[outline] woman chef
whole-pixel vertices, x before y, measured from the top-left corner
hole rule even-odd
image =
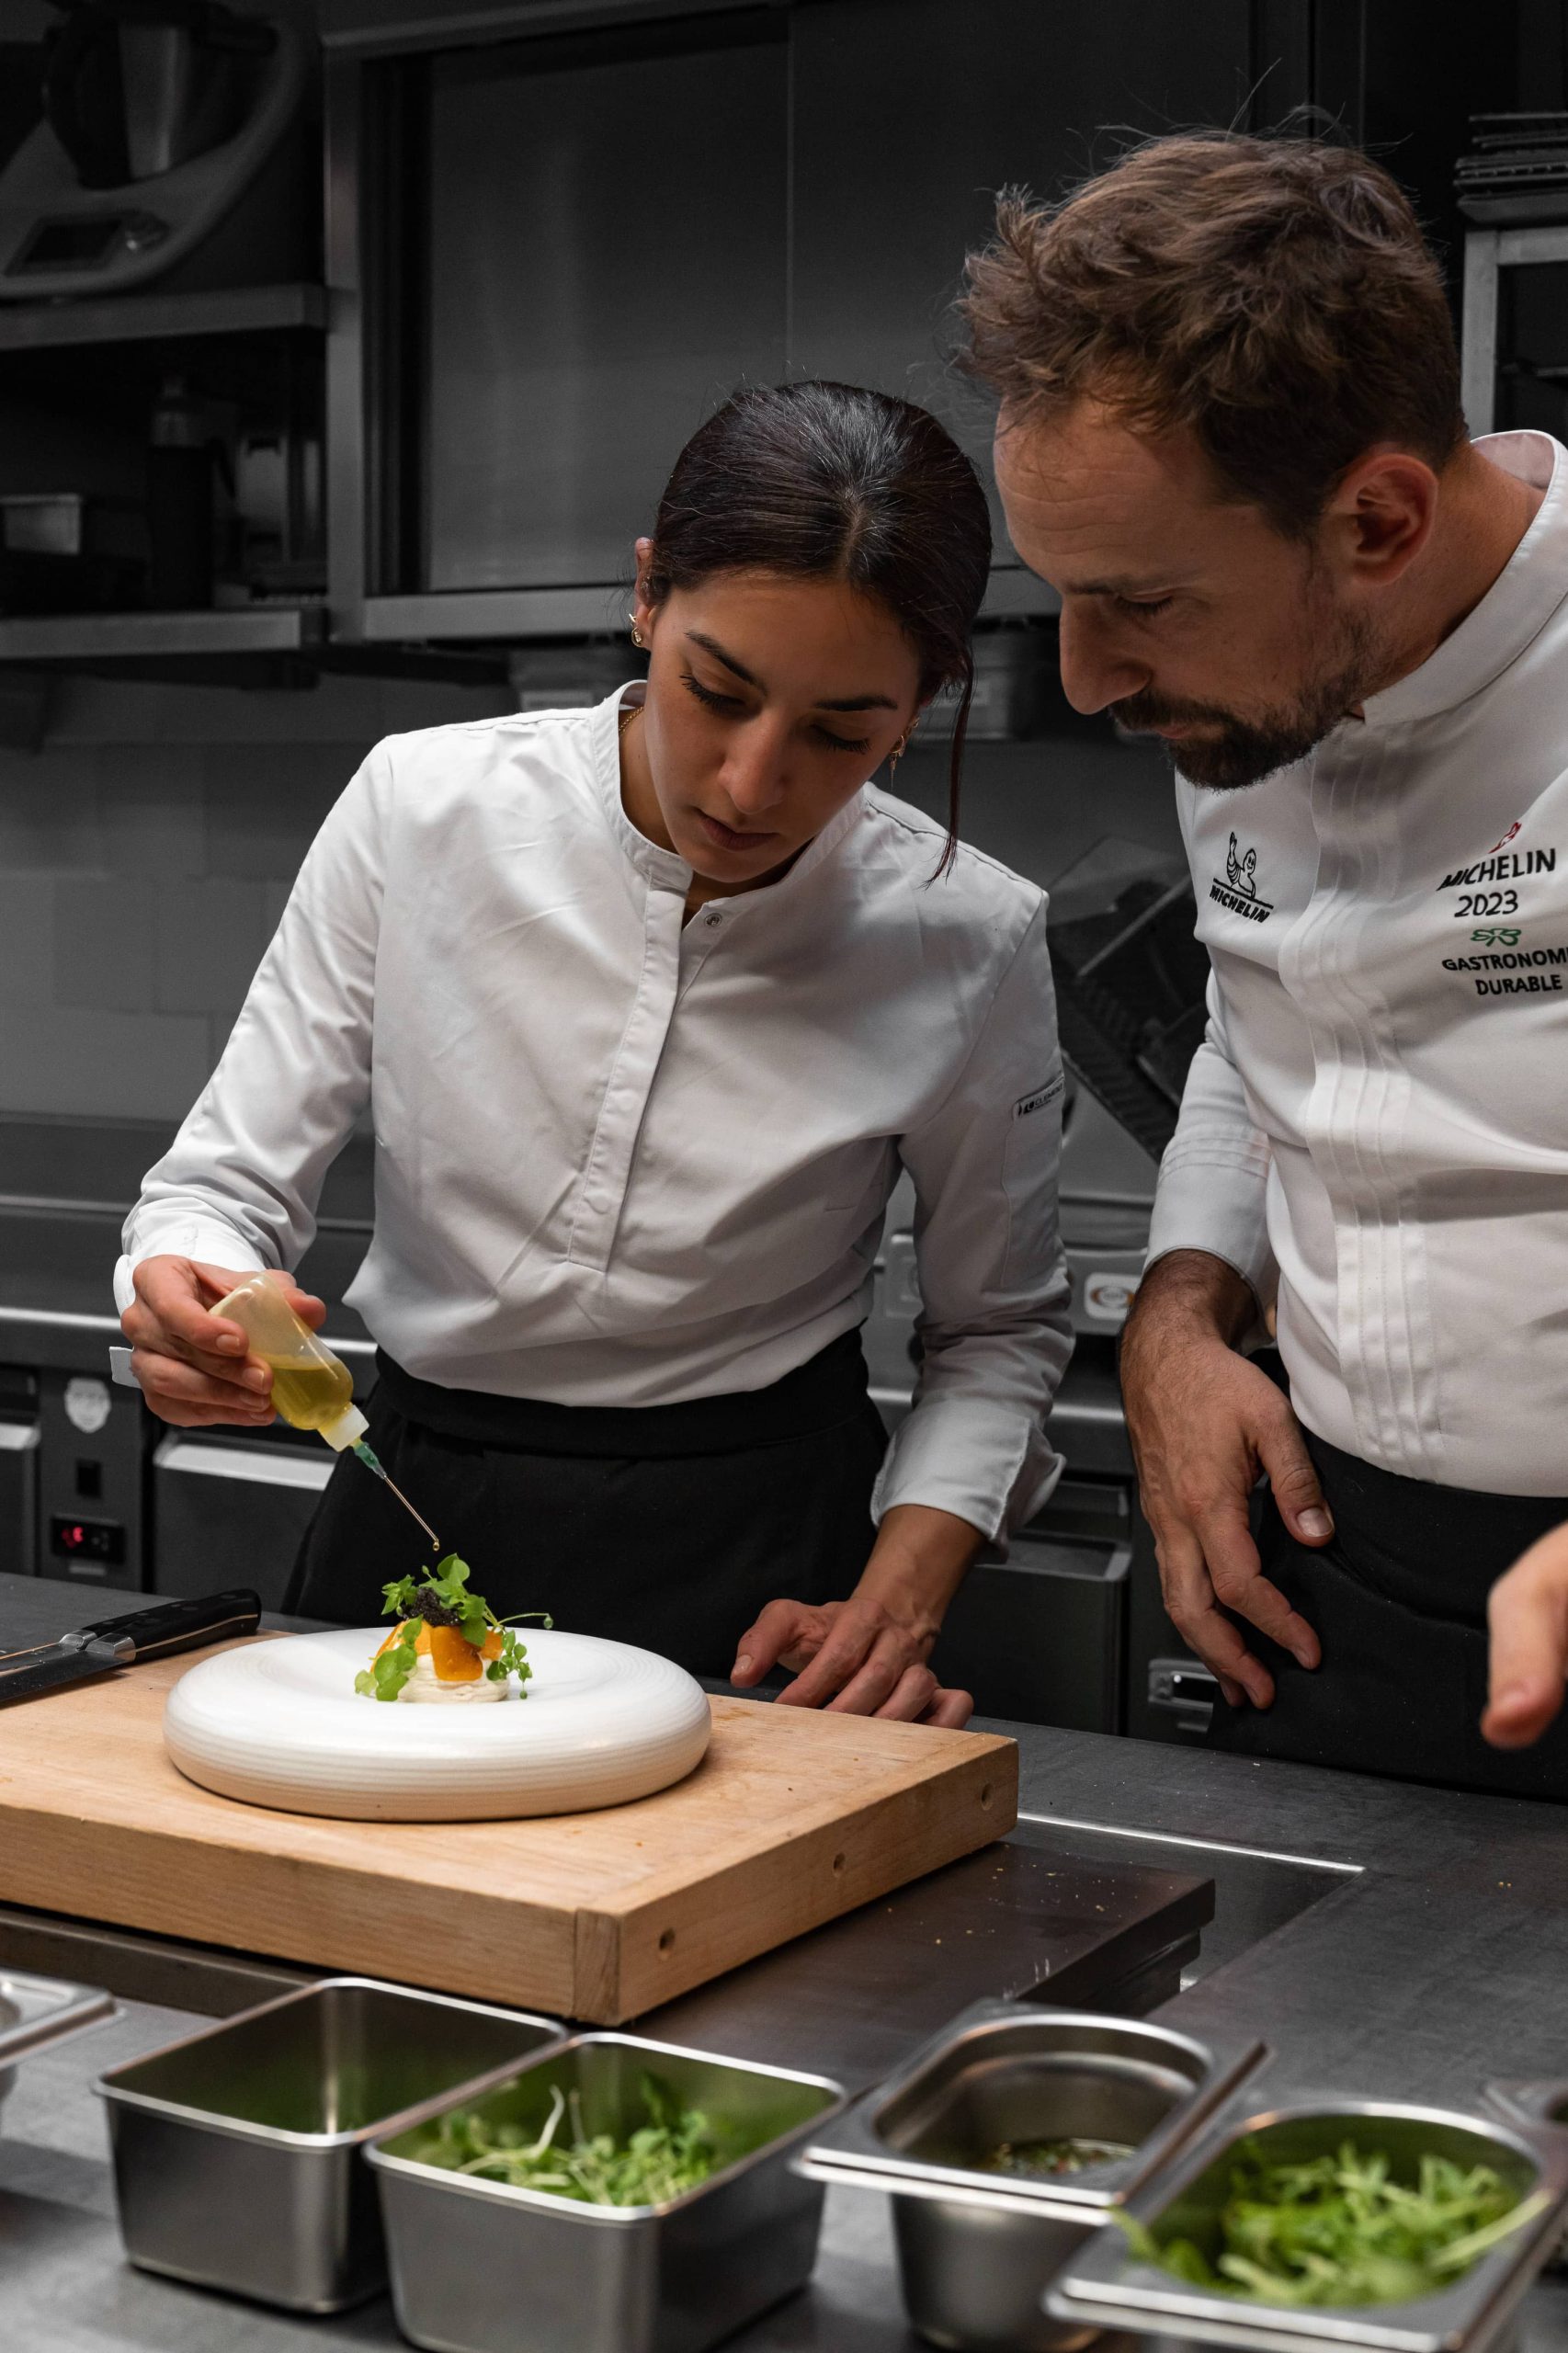
[[[971,686],[970,631],[988,577],[988,507],[971,466],[927,413],[869,390],[807,382],[737,394],[688,443],[638,556],[634,639],[650,649],[649,677],[594,708],[511,716],[391,738],[371,752],[315,840],[219,1067],[128,1221],[118,1289],[135,1374],[155,1411],[176,1425],[265,1425],[270,1376],[210,1309],[243,1270],[292,1268],[310,1242],[322,1176],[368,1105],[375,1133],[376,1228],[349,1298],[379,1344],[369,1438],[394,1481],[469,1560],[493,1605],[652,1647],[698,1671],[754,1682],[783,1660],[796,1703],[961,1722],[968,1695],[941,1692],[926,1663],[945,1609],[980,1548],[1038,1509],[1059,1471],[1041,1426],[1071,1347],[1055,1206],[1061,1083],[1040,892],[868,784],[939,688]],[[290,1606],[322,1619],[370,1622],[386,1579],[411,1569],[412,1522],[347,1456],[305,1540]],[[885,1207],[902,1168],[915,1186],[922,1358],[915,1411],[887,1444],[858,1344]]]

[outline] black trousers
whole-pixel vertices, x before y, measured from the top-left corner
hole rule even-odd
[[[1275,1704],[1266,1711],[1216,1700],[1210,1743],[1236,1753],[1328,1765],[1461,1789],[1568,1799],[1568,1722],[1561,1718],[1533,1748],[1507,1753],[1489,1747],[1477,1730],[1488,1685],[1487,1599],[1492,1586],[1530,1543],[1568,1518],[1568,1498],[1502,1496],[1411,1481],[1366,1463],[1303,1432],[1336,1529],[1331,1543],[1316,1552],[1295,1543],[1270,1496],[1264,1497],[1258,1540],[1263,1569],[1321,1638],[1323,1665],[1310,1673],[1255,1629],[1237,1620],[1249,1647],[1264,1659],[1277,1681]]]
[[[381,1354],[367,1438],[392,1479],[472,1571],[472,1583],[500,1615],[541,1608],[562,1628],[650,1647],[699,1675],[727,1676],[739,1637],[767,1601],[783,1597],[815,1603],[848,1595],[873,1543],[870,1496],[887,1437],[869,1392],[858,1333],[850,1333],[769,1389],[646,1409],[571,1407],[444,1388],[417,1380]],[[416,1525],[364,1465],[347,1453],[336,1463],[302,1546],[285,1605],[295,1612],[341,1623],[371,1624],[381,1614],[383,1585],[433,1560]]]

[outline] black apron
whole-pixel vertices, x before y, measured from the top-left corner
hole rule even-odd
[[[1324,1660],[1311,1673],[1249,1624],[1235,1620],[1250,1650],[1264,1659],[1276,1680],[1276,1700],[1267,1711],[1215,1701],[1210,1744],[1236,1753],[1328,1765],[1443,1786],[1568,1799],[1568,1717],[1561,1717],[1531,1749],[1492,1749],[1477,1729],[1488,1688],[1487,1598],[1493,1585],[1532,1542],[1568,1518],[1568,1498],[1495,1495],[1412,1480],[1372,1466],[1302,1431],[1335,1528],[1335,1539],[1318,1551],[1299,1545],[1287,1530],[1271,1495],[1264,1495],[1257,1534],[1263,1571],[1320,1636]]]
[[[848,1333],[770,1388],[661,1406],[591,1409],[454,1390],[417,1380],[381,1352],[367,1438],[391,1478],[472,1571],[472,1584],[500,1616],[540,1608],[561,1628],[649,1647],[701,1676],[727,1677],[741,1635],[770,1599],[815,1602],[847,1597],[872,1549],[871,1494],[887,1436],[869,1391],[858,1332]],[[333,1622],[370,1625],[381,1614],[383,1585],[433,1561],[418,1528],[363,1464],[340,1455],[302,1544],[284,1607]]]

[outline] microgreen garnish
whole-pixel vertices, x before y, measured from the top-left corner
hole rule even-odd
[[[683,2109],[671,2086],[646,2073],[639,2085],[647,2120],[621,2139],[608,2132],[590,2134],[585,2128],[579,2094],[552,2088],[549,2114],[540,2127],[494,2122],[479,2112],[458,2109],[441,2119],[431,2140],[414,2152],[419,2163],[593,2204],[631,2208],[663,2204],[698,2186],[744,2150],[734,2129],[719,2127],[699,2110]]]
[[[355,1688],[358,1694],[381,1701],[395,1701],[413,1675],[417,1662],[415,1646],[422,1623],[452,1628],[477,1651],[493,1632],[503,1637],[499,1654],[484,1665],[485,1678],[497,1683],[516,1676],[521,1698],[532,1672],[524,1644],[513,1629],[520,1623],[537,1620],[549,1629],[553,1620],[544,1612],[520,1613],[502,1620],[483,1597],[467,1590],[472,1569],[453,1552],[419,1578],[404,1577],[383,1586],[383,1614],[401,1620],[395,1640],[356,1677]]]
[[[1228,2197],[1215,2220],[1212,2246],[1200,2247],[1189,2235],[1158,2240],[1144,2222],[1117,2213],[1136,2256],[1208,2291],[1283,2306],[1348,2307],[1390,2303],[1433,2294],[1467,2270],[1484,2252],[1541,2212],[1540,2193],[1520,2201],[1491,2166],[1469,2167],[1433,2154],[1422,2154],[1415,2180],[1397,2180],[1386,2153],[1363,2152],[1347,2141],[1335,2153],[1298,2164],[1270,2164],[1244,2144],[1231,2173]]]

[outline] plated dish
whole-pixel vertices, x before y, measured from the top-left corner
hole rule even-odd
[[[505,1653],[480,1661],[480,1679],[515,1704],[379,1705],[357,1688],[384,1643],[385,1627],[349,1629],[243,1644],[199,1663],[176,1684],[165,1706],[165,1736],[169,1756],[185,1777],[224,1797],[282,1811],[352,1819],[396,1821],[498,1819],[570,1813],[621,1804],[676,1782],[701,1762],[711,1732],[708,1697],[685,1670],[642,1649],[550,1629],[529,1630],[526,1660],[491,1679]],[[408,1689],[421,1664],[416,1633]],[[471,1667],[458,1688],[473,1689]]]
[[[469,1590],[470,1566],[453,1552],[417,1580],[406,1577],[384,1586],[384,1613],[397,1620],[369,1664],[354,1679],[357,1695],[375,1701],[433,1704],[498,1702],[523,1696],[533,1673],[517,1625],[536,1620],[548,1629],[553,1623],[546,1612],[529,1612],[503,1620],[483,1597]]]

